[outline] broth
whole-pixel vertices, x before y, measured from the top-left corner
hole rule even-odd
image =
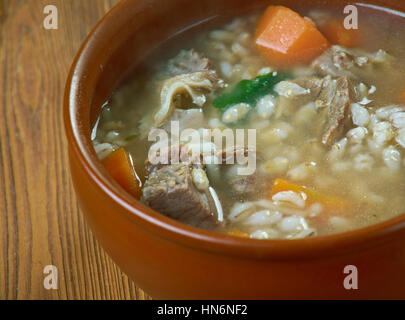
[[[254,39],[255,30],[262,13],[249,14],[220,25],[199,31],[196,36],[169,44],[164,53],[156,52],[139,66],[133,76],[115,91],[103,107],[94,138],[94,144],[101,160],[118,148],[123,148],[131,154],[138,175],[147,180],[155,173],[146,170],[145,165],[152,142],[148,140],[148,133],[154,125],[153,118],[161,106],[161,90],[167,80],[174,76],[170,69],[179,53],[185,56],[193,51],[201,59],[205,56],[210,62],[210,67],[221,81],[216,89],[208,93],[199,89],[197,94],[204,94],[206,102],[200,107],[188,97],[175,96],[172,103],[178,109],[183,121],[184,109],[201,109],[202,119],[191,121],[193,129],[209,128],[256,129],[256,170],[249,181],[235,173],[238,165],[218,164],[196,168],[204,171],[219,200],[224,218],[219,224],[195,221],[182,213],[175,219],[223,233],[262,239],[283,238],[298,238],[342,232],[367,226],[393,217],[405,212],[405,198],[402,194],[405,184],[403,153],[404,149],[402,121],[405,110],[405,82],[402,78],[405,71],[405,23],[402,17],[368,7],[359,7],[359,31],[362,35],[354,48],[333,47],[337,54],[351,57],[360,66],[355,66],[356,71],[347,69],[344,76],[324,73],[309,63],[278,69],[257,50]],[[348,82],[358,100],[350,98],[343,130],[332,143],[323,143],[318,130],[327,122],[319,97],[311,97],[313,91],[300,84],[314,77],[325,87],[331,83]],[[287,78],[275,85],[274,89],[256,102],[256,106],[241,106],[229,113],[229,118],[225,118],[225,112],[213,105],[216,98],[236,87],[241,80],[251,80],[261,75],[268,75],[278,71],[277,75],[285,73]],[[299,11],[300,15],[310,17],[322,31],[322,21],[343,20],[341,12],[333,9],[307,8]],[[342,95],[338,86],[337,97],[329,108]],[[142,200],[148,204],[144,189]],[[167,119],[160,127],[167,128]],[[238,121],[225,123],[233,117]],[[155,182],[166,177],[159,175]]]

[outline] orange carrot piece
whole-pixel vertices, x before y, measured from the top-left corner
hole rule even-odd
[[[281,179],[274,180],[272,188],[270,192],[270,197],[279,192],[284,191],[304,192],[307,196],[307,203],[309,204],[320,203],[326,211],[345,211],[349,210],[351,206],[350,203],[340,197],[328,195],[302,185],[298,185],[288,181]]]
[[[330,43],[340,45],[351,48],[358,46],[359,42],[359,34],[358,30],[350,29],[346,29],[343,24],[343,21],[339,21],[338,19],[333,19],[328,21],[323,25],[320,28],[323,33]]]
[[[140,199],[142,193],[141,190],[142,183],[139,178],[135,170],[130,154],[124,149],[120,148],[112,153],[102,160],[103,165],[117,183],[122,187],[128,192],[138,199]]]
[[[269,6],[266,10],[259,23],[256,31],[255,40],[256,45],[261,53],[268,59],[271,64],[282,67],[285,67],[292,64],[305,63],[309,62],[323,52],[329,45],[328,41],[316,27],[310,19],[301,17],[299,14],[284,6]]]
[[[249,236],[250,235],[246,233],[238,230],[230,230],[232,231],[228,231],[227,234],[229,235],[241,237],[248,238]]]

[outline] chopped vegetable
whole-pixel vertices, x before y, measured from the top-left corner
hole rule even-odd
[[[343,20],[341,21],[336,19],[332,19],[327,21],[320,29],[326,37],[330,43],[343,46],[345,47],[352,48],[357,46],[359,42],[359,34],[358,30],[350,29],[346,29],[343,24]]]
[[[122,187],[128,192],[138,199],[140,199],[142,193],[141,190],[142,183],[139,178],[135,170],[130,154],[124,149],[120,148],[112,153],[102,160],[103,165],[117,183]]]
[[[222,95],[216,98],[213,102],[214,107],[223,111],[232,106],[241,103],[245,103],[254,106],[259,99],[271,92],[274,86],[279,82],[287,78],[287,74],[281,74],[277,72],[274,72],[263,75],[257,77],[251,80],[243,80],[239,82],[231,92]]]
[[[284,67],[289,66],[292,64],[305,63],[310,61],[322,53],[329,45],[327,40],[309,18],[304,18],[295,12],[288,8],[283,6],[269,6],[262,17],[257,28],[255,38],[255,42],[258,48],[271,64]]]
[[[129,142],[133,140],[137,137],[137,134],[132,134],[134,135],[131,135],[125,138],[125,141]]]
[[[346,211],[350,209],[351,205],[346,200],[336,196],[331,196],[317,191],[308,187],[302,185],[298,185],[288,181],[279,178],[274,181],[270,194],[271,197],[276,194],[282,191],[291,191],[299,193],[302,192],[306,194],[307,198],[306,203],[310,205],[316,203],[321,204],[324,210],[329,211]]]
[[[231,230],[226,233],[229,235],[241,237],[248,238],[249,236],[249,234],[238,230]]]

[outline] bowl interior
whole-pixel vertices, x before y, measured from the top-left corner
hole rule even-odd
[[[232,247],[239,252],[247,252],[254,246],[273,253],[278,250],[283,256],[288,254],[290,249],[296,252],[300,247],[304,256],[310,242],[312,247],[327,253],[331,246],[337,246],[343,249],[356,241],[371,246],[370,239],[378,240],[405,228],[405,214],[385,222],[359,230],[330,236],[299,240],[272,240],[267,241],[224,236],[186,226],[160,215],[132,198],[113,181],[109,178],[98,160],[93,148],[90,137],[91,129],[97,118],[103,103],[108,99],[115,88],[132,72],[136,72],[136,65],[152,53],[164,47],[165,43],[185,32],[192,32],[201,26],[217,19],[223,19],[259,9],[269,5],[269,0],[209,0],[199,1],[177,0],[164,1],[152,0],[147,1],[131,0],[123,0],[105,17],[100,22],[86,40],[73,64],[66,88],[65,123],[71,151],[77,154],[88,171],[91,179],[97,180],[97,184],[116,199],[132,215],[136,216],[157,232],[162,233],[169,237],[180,236],[177,241],[186,241],[200,245],[210,244],[227,248]],[[398,0],[379,0],[375,1],[361,1],[400,10],[405,10],[405,2]],[[346,1],[304,0],[299,5],[335,6],[344,8]],[[271,1],[271,2],[297,8],[297,0]]]

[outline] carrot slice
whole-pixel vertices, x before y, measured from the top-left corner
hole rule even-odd
[[[135,170],[130,154],[124,149],[120,148],[112,153],[102,160],[103,165],[117,183],[122,187],[128,192],[138,199],[140,199],[142,193],[141,191],[142,183],[139,178]]]
[[[328,195],[302,185],[298,185],[288,181],[281,179],[274,180],[272,188],[270,192],[270,197],[271,197],[279,192],[284,191],[304,192],[307,196],[306,202],[310,205],[316,203],[320,203],[325,211],[348,211],[351,207],[350,203],[340,197]]]
[[[231,230],[226,233],[229,235],[240,237],[248,238],[249,236],[249,234],[238,230]]]
[[[351,48],[358,46],[359,42],[359,34],[358,30],[350,29],[346,29],[343,24],[343,22],[337,19],[333,19],[328,21],[323,25],[320,28],[323,33],[329,41],[330,43],[339,45]]]
[[[310,19],[301,17],[299,14],[284,6],[269,6],[266,10],[259,23],[256,31],[255,40],[256,45],[261,53],[268,59],[270,63],[277,66],[284,67],[292,64],[307,63],[322,53],[329,45],[328,41],[316,27]]]

